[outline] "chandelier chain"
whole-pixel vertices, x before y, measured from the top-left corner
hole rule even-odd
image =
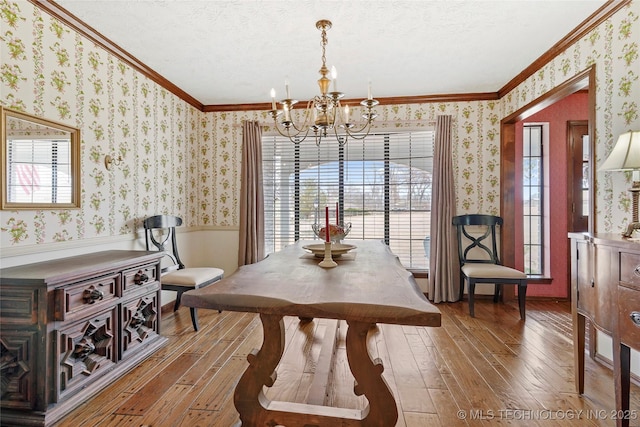
[[[325,27],[323,27],[322,30],[322,39],[321,43],[322,51],[322,69],[326,69],[326,46],[328,42],[328,40]]]

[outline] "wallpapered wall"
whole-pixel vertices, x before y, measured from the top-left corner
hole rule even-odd
[[[12,255],[15,249],[65,248],[65,243],[87,239],[120,236],[125,238],[141,228],[141,219],[151,214],[166,213],[181,215],[191,227],[237,228],[241,135],[240,122],[245,119],[269,122],[265,111],[203,114],[28,2],[0,0],[1,105],[80,127],[82,134],[82,209],[75,210],[0,211],[0,243],[3,257]],[[458,211],[498,214],[499,210],[499,143],[500,120],[594,63],[598,70],[596,141],[599,163],[611,149],[616,135],[630,129],[639,129],[638,102],[640,95],[638,44],[640,37],[640,2],[635,1],[574,45],[499,101],[436,103],[380,106],[380,121],[432,121],[439,114],[452,114],[454,127],[452,151],[456,173]],[[598,174],[598,231],[618,231],[620,222],[630,220],[630,201],[626,190],[630,176],[609,173]],[[102,163],[105,154],[123,155],[124,163],[107,171]]]

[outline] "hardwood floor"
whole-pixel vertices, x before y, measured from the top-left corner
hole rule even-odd
[[[442,327],[435,328],[380,325],[369,334],[370,354],[382,360],[385,367],[384,376],[394,394],[399,410],[398,427],[451,426],[613,426],[613,382],[611,372],[587,357],[585,395],[579,396],[574,390],[571,320],[568,302],[527,301],[527,322],[520,322],[516,304],[494,304],[488,300],[477,300],[475,318],[469,317],[467,303],[438,304],[442,314]],[[201,330],[195,334],[192,328],[188,309],[183,308],[162,318],[162,331],[170,343],[138,367],[57,423],[55,427],[98,426],[170,427],[231,426],[239,420],[233,404],[233,390],[246,365],[247,353],[261,345],[262,333],[258,316],[252,314],[199,310]],[[318,362],[324,333],[334,322],[322,318],[303,325],[297,318],[286,318],[287,346],[274,386],[266,392],[270,399],[306,402]],[[344,342],[345,325],[340,326],[337,353],[325,402],[333,406],[360,408],[365,405],[364,398],[353,395],[353,380],[347,363]],[[640,389],[632,385],[631,409],[634,416],[631,425],[640,426]]]

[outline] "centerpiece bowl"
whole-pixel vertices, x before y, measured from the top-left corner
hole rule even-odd
[[[339,243],[347,236],[351,229],[351,223],[349,222],[341,225],[331,224],[329,226],[329,235],[331,243]],[[324,241],[326,237],[325,224],[312,224],[312,228],[317,237]]]

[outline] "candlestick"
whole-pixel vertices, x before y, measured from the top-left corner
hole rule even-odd
[[[325,253],[323,261],[321,261],[318,265],[324,268],[330,268],[334,267],[338,265],[332,258],[331,248],[332,244],[331,242],[326,242],[324,243],[325,247]]]
[[[325,230],[326,242],[330,242],[329,220],[329,211],[328,206],[325,207],[326,215],[326,223]]]

